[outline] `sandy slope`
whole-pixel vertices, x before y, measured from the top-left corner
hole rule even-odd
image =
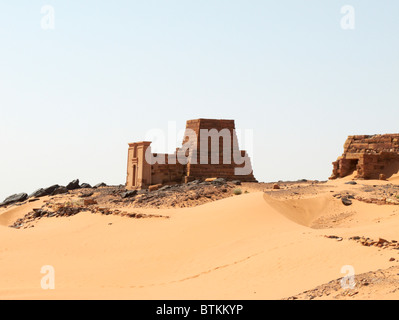
[[[317,196],[283,200],[268,196],[261,192],[250,193],[186,209],[157,209],[147,211],[171,216],[171,219],[131,219],[123,217],[82,213],[69,218],[44,218],[32,228],[18,230],[7,227],[8,223],[36,207],[41,207],[39,202],[29,204],[0,213],[0,299],[18,298],[35,299],[94,299],[98,298],[113,299],[278,299],[294,295],[343,276],[341,266],[352,265],[358,274],[399,264],[388,260],[394,255],[399,258],[397,251],[361,246],[354,242],[328,239],[323,236],[332,234],[344,237],[359,235],[399,239],[399,214],[396,206],[380,206],[356,202],[348,209],[329,194],[329,189]],[[42,265],[52,265],[55,269],[55,290],[44,290],[40,288],[41,272]],[[338,222],[336,227],[325,229],[315,229],[315,222],[338,216],[345,210],[351,212]],[[328,183],[327,187],[337,191],[349,187],[338,181]]]

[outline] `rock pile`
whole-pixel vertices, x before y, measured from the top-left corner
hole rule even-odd
[[[29,199],[40,198],[46,196],[52,196],[62,194],[66,194],[73,190],[84,188],[92,188],[89,184],[85,183],[79,186],[79,179],[71,181],[67,186],[61,186],[57,184],[46,188],[41,188],[35,191],[29,195],[25,193],[16,194],[8,197],[0,204],[0,208],[6,206],[13,204],[21,203]],[[97,188],[104,187],[107,185],[104,183],[100,183],[93,188]]]
[[[38,220],[43,218],[62,217],[70,217],[78,214],[82,212],[90,212],[94,214],[99,213],[105,215],[117,215],[123,217],[133,218],[137,219],[144,218],[170,218],[168,216],[149,214],[135,213],[131,213],[124,211],[102,207],[95,206],[91,205],[86,205],[80,206],[72,203],[70,204],[60,204],[53,206],[44,205],[39,209],[34,209],[23,217],[14,222],[10,227],[18,229],[25,228],[34,227],[33,223]]]
[[[371,198],[357,197],[356,200],[371,204],[384,205],[399,205],[399,200],[398,198],[394,199],[390,198]]]
[[[371,247],[371,246],[378,247],[384,249],[392,249],[399,250],[399,242],[396,240],[391,240],[391,241],[381,238],[377,240],[362,236],[362,237],[358,236],[354,236],[349,238],[348,239],[348,240],[355,241],[360,244],[364,246]],[[331,239],[335,239],[339,241],[341,241],[345,238],[333,235],[328,235],[330,236],[323,236],[326,238]]]
[[[6,206],[12,204],[25,201],[27,198],[28,200],[28,195],[25,193],[21,193],[19,194],[15,194],[8,197],[0,204],[0,208],[2,206]]]
[[[160,187],[154,191],[146,190],[141,190],[137,192],[131,191],[125,191],[121,193],[121,201],[127,201],[134,207],[152,207],[156,208],[163,207],[189,207],[216,200],[222,199],[233,195],[232,190],[236,187],[236,183],[229,182],[222,178],[209,182],[197,180],[184,184],[168,185]]]
[[[399,245],[398,241],[394,240],[389,241],[382,238],[380,238],[377,240],[370,239],[370,238],[355,236],[348,239],[358,242],[364,246],[368,246],[368,247],[372,246],[379,247],[385,249],[387,248],[399,250]]]

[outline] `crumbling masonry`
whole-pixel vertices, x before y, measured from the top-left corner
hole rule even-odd
[[[126,187],[130,189],[139,189],[146,188],[151,185],[188,182],[196,179],[217,178],[224,178],[230,180],[237,180],[249,182],[256,182],[253,173],[250,160],[245,150],[239,150],[234,120],[200,119],[187,121],[185,134],[182,148],[177,148],[173,154],[163,154],[151,153],[151,142],[147,141],[129,143]],[[212,148],[212,140],[216,138],[202,135],[203,131],[212,132],[218,132],[216,144],[218,148]],[[154,159],[165,159],[164,163],[154,162]],[[182,155],[187,159],[186,163],[180,161]],[[227,133],[227,138],[221,135],[222,132]],[[240,157],[240,161],[235,160]]]
[[[350,175],[356,171],[357,173],[355,178],[360,179],[379,179],[382,177],[389,177],[393,174],[398,172],[399,164],[399,134],[386,134],[382,135],[363,135],[349,136],[345,143],[343,155],[333,162],[333,172],[330,179],[334,179],[344,177]]]

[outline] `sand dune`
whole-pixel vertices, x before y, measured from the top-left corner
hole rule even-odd
[[[40,207],[40,203],[32,203],[0,213],[0,273],[0,299],[48,299],[279,299],[294,295],[343,276],[340,269],[345,265],[352,265],[358,274],[392,266],[389,260],[396,252],[361,246],[345,239],[355,235],[363,235],[377,237],[398,238],[399,216],[395,206],[378,206],[357,202],[349,209],[345,207],[327,191],[319,195],[297,199],[282,200],[257,191],[191,208],[179,209],[149,209],[145,212],[169,215],[171,219],[132,219],[116,216],[104,216],[87,212],[68,218],[44,218],[32,228],[17,230],[6,226],[11,220],[21,216],[35,207]],[[52,265],[55,270],[55,290],[42,290],[39,282],[43,276],[40,272],[42,265]],[[319,228],[315,227],[345,211],[352,212],[333,227]],[[327,184],[327,189],[343,190],[347,187],[342,181]],[[323,237],[332,234],[344,237],[344,242]]]
[[[266,202],[274,209],[280,213],[280,214],[297,223],[304,226],[310,226],[313,221],[318,217],[322,215],[326,211],[328,206],[333,204],[330,199],[332,197],[326,196],[317,197],[306,199],[295,199],[283,200],[283,201],[274,199],[270,196],[264,195]]]
[[[40,207],[47,198],[48,197],[45,197],[38,201],[29,203],[23,206],[12,207],[8,209],[3,209],[0,213],[0,226],[7,226],[11,224],[14,221],[18,219],[23,217],[26,213],[34,208]]]

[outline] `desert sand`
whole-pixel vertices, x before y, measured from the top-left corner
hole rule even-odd
[[[351,205],[345,206],[337,194],[363,196],[385,187],[396,188],[399,178],[396,174],[387,181],[357,181],[357,185],[346,184],[352,177],[321,183],[281,184],[281,190],[272,190],[269,185],[246,183],[240,187],[244,193],[186,208],[138,208],[134,210],[152,218],[133,219],[126,216],[101,214],[87,211],[68,217],[48,217],[39,219],[26,228],[10,228],[11,224],[31,211],[42,207],[51,198],[45,197],[37,201],[0,209],[0,299],[304,299],[399,299],[396,283],[399,272],[399,251],[394,247],[365,246],[351,238],[356,236],[373,239],[399,240],[399,205],[381,205],[353,199]],[[346,265],[354,266],[356,286],[353,290],[340,288],[341,268]],[[41,289],[41,267],[49,264],[55,269],[55,289]],[[58,202],[71,196],[57,196]],[[153,218],[152,214],[170,218]]]

